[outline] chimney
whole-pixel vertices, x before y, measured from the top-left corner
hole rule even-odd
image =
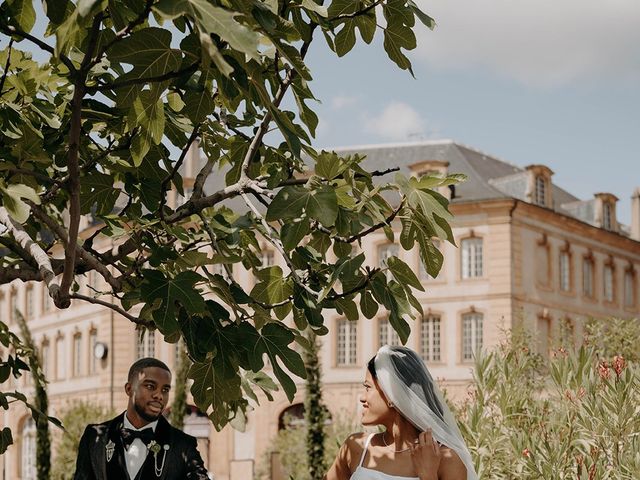
[[[632,195],[631,200],[631,237],[633,240],[640,241],[640,187],[636,187]]]

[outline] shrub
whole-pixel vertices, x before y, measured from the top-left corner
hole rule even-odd
[[[475,462],[480,479],[577,479],[581,480],[640,479],[640,369],[637,363],[619,355],[609,357],[604,355],[617,350],[609,348],[618,341],[617,335],[600,337],[598,344],[588,342],[576,348],[560,347],[552,352],[549,359],[544,359],[531,348],[533,337],[525,332],[514,332],[497,350],[477,356],[473,381],[467,401],[457,410],[461,429]],[[640,339],[636,322],[635,343]]]
[[[61,436],[57,439],[55,451],[57,452],[54,458],[51,478],[55,480],[65,480],[73,478],[79,442],[86,426],[91,423],[100,423],[114,416],[116,412],[90,402],[77,402],[71,404],[61,413],[61,420],[65,430]]]
[[[271,458],[274,453],[280,453],[279,457],[285,479],[310,480],[311,476],[308,467],[306,438],[307,432],[304,426],[284,428],[273,439],[271,446],[257,465],[254,480],[269,480],[271,476]],[[326,425],[324,445],[324,462],[327,466],[332,464],[344,440],[352,433],[362,430],[362,426],[344,414],[336,416],[330,424]],[[290,419],[284,418],[284,425],[291,425]]]

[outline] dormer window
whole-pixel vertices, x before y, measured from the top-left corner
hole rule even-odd
[[[594,222],[596,226],[608,231],[616,232],[618,229],[618,225],[616,215],[616,203],[619,199],[615,196],[608,193],[597,193],[595,196],[595,215]]]
[[[548,208],[551,208],[553,204],[551,184],[551,177],[554,172],[544,165],[530,165],[525,168],[528,174],[527,186],[525,194],[525,200],[533,204]]]
[[[546,189],[547,191],[546,183],[546,179],[541,175],[537,175],[535,181],[535,203],[542,206],[547,206],[546,197]]]
[[[408,166],[414,176],[419,178],[423,176],[447,177],[448,173],[449,162],[438,160],[425,160],[412,164]],[[448,188],[451,186],[441,186],[437,188],[438,193],[444,196],[448,199],[452,199],[455,195],[455,190]]]
[[[604,203],[603,206],[603,228],[607,230],[612,230],[612,208],[610,203]]]

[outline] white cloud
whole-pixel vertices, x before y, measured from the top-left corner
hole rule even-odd
[[[343,95],[335,95],[331,100],[331,108],[335,110],[339,110],[345,108],[350,107],[354,105],[358,102],[358,98],[353,96]]]
[[[408,104],[401,102],[390,102],[378,116],[367,116],[364,122],[364,127],[367,132],[375,134],[387,139],[396,140],[406,140],[414,136],[423,137],[425,133],[426,122],[419,113]]]
[[[551,87],[613,79],[625,81],[640,81],[640,0],[457,0],[418,0],[419,5],[437,21],[437,28],[432,32],[420,27],[418,34],[418,46],[414,59],[427,61],[431,66],[442,69],[466,69],[480,67],[491,73],[513,78],[526,85],[542,87]]]

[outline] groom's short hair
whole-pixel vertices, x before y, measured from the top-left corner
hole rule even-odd
[[[146,357],[138,360],[132,364],[129,370],[127,380],[130,384],[134,378],[146,368],[155,367],[163,369],[171,373],[171,371],[167,365],[163,362],[155,358],[150,357]]]

